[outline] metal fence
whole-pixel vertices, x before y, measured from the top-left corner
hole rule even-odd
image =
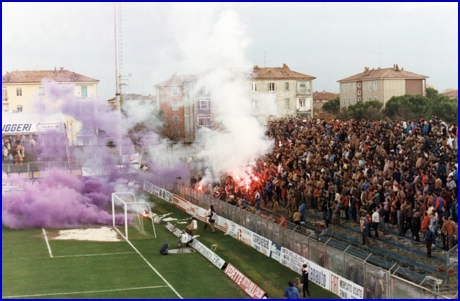
[[[69,165],[67,161],[54,161],[40,162],[28,162],[20,164],[8,163],[2,163],[2,171],[6,173],[14,173],[31,172],[47,170],[52,168],[65,169],[69,169]]]
[[[447,298],[439,293],[439,288],[427,277],[419,284],[411,282],[398,276],[402,268],[395,264],[391,267],[383,268],[370,263],[370,258],[375,255],[369,254],[363,259],[352,254],[353,247],[349,245],[343,251],[331,245],[330,240],[322,241],[310,230],[302,231],[296,230],[294,225],[290,224],[286,227],[280,226],[270,218],[265,218],[234,206],[211,196],[194,190],[184,185],[177,183],[166,183],[159,180],[154,184],[160,187],[175,187],[171,191],[197,206],[204,208],[214,205],[217,214],[238,224],[300,255],[313,262],[326,268],[339,275],[364,287],[364,298],[375,298],[379,297],[387,299],[398,298]],[[375,296],[375,287],[377,283],[384,287],[382,296]],[[450,254],[449,258],[450,266],[445,265],[451,269],[458,267],[452,261],[457,252]]]

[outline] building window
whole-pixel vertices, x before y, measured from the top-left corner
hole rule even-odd
[[[358,97],[358,101],[361,101],[361,97]]]
[[[41,96],[45,95],[44,87],[39,87],[38,89],[40,97]]]
[[[87,86],[81,86],[81,97],[85,99],[86,98],[88,97],[87,88]]]
[[[174,131],[173,134],[173,139],[175,140],[179,139],[179,131]]]
[[[257,83],[252,83],[252,86],[251,91],[253,92],[257,92],[258,88],[257,90]]]
[[[356,99],[357,98],[353,97],[353,105],[356,104]]]
[[[2,105],[2,111],[4,112],[8,112],[9,110],[9,104],[5,103],[3,104]]]
[[[4,102],[8,101],[7,93],[7,89],[6,87],[2,87],[2,102]]]
[[[342,87],[343,92],[346,92],[346,84],[343,84]]]
[[[257,109],[257,99],[252,99],[252,107],[253,109]]]
[[[372,83],[370,82],[368,82],[368,87],[367,87],[370,92],[372,89]]]
[[[361,88],[361,82],[358,82],[357,85],[358,88]]]
[[[22,105],[18,105],[17,108],[17,112],[23,112],[23,106]]]
[[[378,97],[376,96],[375,95],[374,100],[378,100]]]
[[[374,85],[374,90],[377,90],[378,88],[378,82],[376,81],[374,81],[373,87]]]
[[[352,91],[356,91],[356,84],[354,81],[352,84]]]
[[[285,91],[289,91],[289,82],[285,82]]]
[[[179,117],[178,116],[174,116],[172,117],[173,125],[178,125],[179,123]]]
[[[274,92],[275,90],[275,83],[269,83],[269,90],[270,92]]]
[[[22,87],[18,87],[17,86],[16,91],[17,96],[22,96]]]
[[[366,83],[363,83],[362,87],[364,92],[366,89]]]
[[[361,90],[358,90],[358,95],[361,95]]]
[[[173,111],[177,111],[178,109],[178,103],[177,102],[173,102],[172,105],[172,109]]]
[[[289,99],[285,99],[284,104],[285,102],[285,108],[289,108],[290,106],[290,100]]]
[[[350,96],[348,99],[348,105],[350,105]]]
[[[373,99],[370,97],[367,99],[370,101]]]
[[[178,88],[177,87],[173,87],[172,90],[172,96],[177,96],[178,94]]]
[[[305,108],[306,106],[306,99],[299,99],[299,104],[301,108]]]
[[[199,126],[210,127],[211,125],[212,120],[211,117],[207,116],[198,116],[198,124]]]
[[[198,100],[198,109],[210,109],[210,104],[209,100]]]

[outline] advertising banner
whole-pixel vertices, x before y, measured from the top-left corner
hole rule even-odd
[[[225,233],[227,233],[229,228],[230,222],[229,220],[223,217],[219,216],[218,215],[216,222],[216,226],[217,228]]]
[[[338,275],[331,272],[330,275],[330,291],[339,296],[343,299],[363,299],[363,287]]]
[[[189,205],[188,201],[176,195],[174,195],[173,200],[173,204],[177,207],[181,209],[186,212],[187,212]]]
[[[178,228],[169,222],[167,222],[165,226],[165,228],[171,232],[177,237],[181,237],[182,233],[182,230]]]
[[[292,270],[296,272],[301,275],[301,269],[303,264],[307,264],[309,271],[309,279],[313,282],[322,287],[329,290],[330,284],[330,271],[316,264],[297,254],[286,248],[282,247],[281,250],[280,263],[288,267]]]
[[[253,233],[253,237],[252,246],[254,248],[265,255],[269,257],[270,255],[270,251],[272,242],[269,240],[255,233]]]
[[[278,244],[274,242],[271,243],[270,254],[270,258],[274,259],[275,261],[280,262],[281,254],[281,249],[282,247]]]
[[[253,240],[253,232],[246,229],[235,223],[231,221],[229,221],[229,225],[226,233],[236,239],[241,241],[246,244],[250,246],[252,246]]]
[[[225,270],[225,274],[229,276],[232,281],[234,282],[250,296],[251,298],[256,299],[261,299],[264,297],[265,293],[261,288],[254,283],[242,273],[237,269],[229,263],[228,264]]]
[[[200,253],[218,268],[221,269],[225,263],[225,261],[212,251],[196,239],[195,239],[189,244]]]

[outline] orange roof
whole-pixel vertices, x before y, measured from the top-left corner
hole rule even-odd
[[[95,79],[61,68],[60,70],[48,70],[26,71],[18,71],[8,72],[2,76],[2,83],[41,83],[42,79],[46,79],[51,80],[57,82],[93,82],[97,83],[100,81]]]
[[[450,91],[442,93],[442,95],[452,98],[458,98],[458,90],[453,90],[451,91]]]
[[[399,68],[397,64],[392,68],[381,68],[368,70],[370,69],[367,66],[364,71],[360,73],[354,75],[337,81],[339,82],[347,82],[362,81],[380,79],[425,79],[430,77],[403,70],[405,68]]]
[[[340,94],[339,93],[325,92],[326,91],[320,92],[317,91],[313,93],[313,100],[328,100],[337,97],[339,97]]]
[[[290,70],[286,64],[283,64],[283,67],[264,67],[262,68],[254,65],[252,77],[256,79],[288,79],[305,80],[309,80],[316,79],[316,77],[304,74]]]

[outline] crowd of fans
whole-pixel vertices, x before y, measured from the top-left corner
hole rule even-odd
[[[368,236],[386,234],[389,226],[397,228],[398,236],[405,237],[408,232],[414,241],[424,241],[427,231],[442,236],[443,249],[449,249],[457,244],[457,167],[457,143],[458,132],[456,124],[448,124],[433,114],[431,120],[395,121],[350,120],[346,121],[305,119],[294,117],[275,120],[268,124],[267,135],[275,144],[273,151],[256,162],[249,183],[228,175],[219,185],[200,187],[201,177],[192,181],[198,189],[212,194],[216,197],[256,213],[260,211],[261,204],[282,220],[285,216],[278,216],[279,207],[287,208],[287,218],[300,226],[305,219],[305,210],[321,211],[326,228],[332,224],[340,227],[341,220],[355,223],[363,233],[363,244],[368,243]]]
[[[37,139],[36,135],[31,134],[27,136],[23,135],[15,134],[17,135],[2,135],[2,148],[3,164],[7,163],[12,164],[16,166],[22,166],[26,153],[26,149],[29,151],[35,149]]]

